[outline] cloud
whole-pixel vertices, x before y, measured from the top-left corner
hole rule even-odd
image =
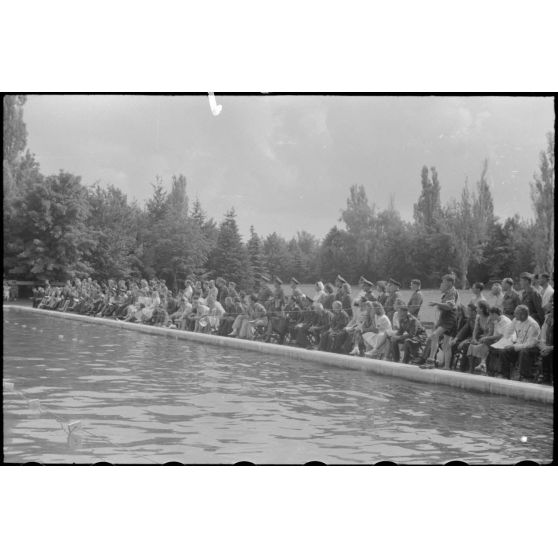
[[[205,96],[31,96],[25,107],[30,149],[36,153],[45,173],[57,172],[61,168],[82,176],[85,182],[112,183],[142,202],[151,195],[151,184],[158,173],[168,185],[173,174],[185,174],[191,198],[197,193],[207,212],[218,220],[234,204],[244,235],[252,222],[260,233],[267,234],[275,230],[288,237],[303,228],[321,237],[336,223],[352,183],[365,184],[371,201],[384,208],[394,193],[397,207],[405,218],[410,218],[420,187],[421,166],[437,166],[442,186],[442,200],[458,196],[466,175],[474,185],[484,158],[489,157],[496,212],[503,216],[530,211],[528,183],[538,164],[538,152],[545,147],[545,133],[554,127],[552,99],[487,97],[419,97],[266,96],[262,97],[218,96],[215,100],[224,107],[218,117],[213,116]],[[510,197],[511,171],[517,171],[513,183],[517,185]]]

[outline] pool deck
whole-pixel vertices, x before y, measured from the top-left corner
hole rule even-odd
[[[242,349],[269,354],[274,354],[293,359],[304,360],[345,369],[358,370],[425,383],[445,385],[457,388],[497,395],[507,396],[550,404],[554,401],[554,387],[510,380],[437,369],[423,370],[417,366],[306,349],[269,343],[259,342],[146,325],[119,321],[111,319],[86,316],[32,308],[24,306],[4,304],[4,309],[13,309],[53,316],[59,318],[93,323],[155,335],[165,336],[175,339],[183,339],[223,347]]]

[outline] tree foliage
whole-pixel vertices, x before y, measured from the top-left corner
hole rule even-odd
[[[531,192],[531,198],[535,215],[536,228],[534,232],[535,264],[536,270],[540,272],[553,271],[554,261],[554,195],[555,175],[554,134],[550,133],[547,136],[547,149],[540,152],[539,167],[539,173],[534,175],[534,181],[530,184]]]
[[[494,204],[490,188],[488,160],[483,161],[476,187],[471,190],[466,182],[457,199],[441,205],[441,180],[435,167],[422,166],[412,222],[405,222],[397,210],[394,198],[384,210],[370,202],[363,184],[352,184],[337,226],[332,227],[321,241],[303,229],[287,240],[274,231],[263,238],[251,228],[247,243],[242,242],[233,208],[227,212],[220,224],[207,215],[198,198],[190,204],[185,174],[174,174],[167,186],[161,177],[155,177],[152,194],[143,207],[129,201],[124,193],[113,186],[84,186],[79,177],[63,171],[56,175],[43,176],[33,154],[25,150],[27,133],[23,119],[24,96],[4,96],[4,151],[3,167],[4,189],[4,271],[10,278],[59,280],[91,273],[94,278],[161,277],[174,289],[180,287],[187,276],[223,276],[248,290],[253,285],[255,274],[266,273],[287,280],[294,275],[300,282],[332,281],[338,273],[355,283],[362,274],[374,281],[393,277],[406,284],[414,277],[421,279],[425,287],[438,286],[441,273],[456,271],[463,287],[475,281],[517,276],[524,270],[553,271],[554,255],[554,135],[549,133],[546,148],[540,153],[539,166],[530,187],[535,220],[520,219],[517,215],[502,221],[494,215]]]

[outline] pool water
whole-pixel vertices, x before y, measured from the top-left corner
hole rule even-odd
[[[244,461],[262,464],[304,463],[314,460],[332,464],[369,464],[387,460],[403,463],[443,463],[453,459],[472,463],[514,463],[527,459],[542,463],[552,460],[553,406],[378,376],[365,372],[330,367],[247,351],[226,349],[173,338],[154,336],[104,325],[86,323],[14,309],[4,309],[4,381],[13,384],[13,390],[3,388],[4,454],[5,462],[74,463],[164,463],[168,462],[229,464]]]

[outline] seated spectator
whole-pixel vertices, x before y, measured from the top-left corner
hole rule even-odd
[[[294,327],[293,336],[297,345],[304,348],[308,347],[309,341],[308,336],[310,328],[313,326],[317,316],[315,315],[312,301],[307,297],[302,299],[301,306],[300,318],[298,322]]]
[[[257,301],[257,295],[252,295],[249,297],[250,303],[248,307],[248,319],[243,322],[239,332],[239,338],[244,339],[253,339],[255,331],[260,328],[264,331],[267,330],[268,322],[267,312],[264,306]]]
[[[416,358],[417,353],[426,340],[426,332],[418,319],[414,315],[410,313],[407,305],[401,304],[398,308],[398,328],[390,338],[392,359],[395,363],[400,361],[400,342],[404,345],[403,363],[409,363],[412,358]]]
[[[219,335],[224,336],[231,334],[233,324],[237,316],[237,307],[231,296],[227,296],[224,300],[223,306],[225,313],[221,318],[218,333]],[[242,311],[241,306],[238,310]]]
[[[279,335],[279,343],[283,345],[287,332],[290,338],[294,340],[296,335],[295,328],[297,324],[301,321],[302,311],[302,301],[307,297],[304,295],[296,295],[290,299],[285,307],[285,317],[279,320],[269,320],[268,330],[266,340],[270,339],[272,334],[275,333]]]
[[[239,294],[237,304],[237,308],[235,320],[233,322],[232,326],[231,331],[227,336],[233,337],[237,337],[243,327],[244,321],[249,320],[249,314],[251,307],[252,302],[250,298],[245,295],[241,298]]]
[[[467,354],[469,360],[470,372],[474,370],[481,372],[486,373],[486,368],[485,361],[488,354],[488,345],[485,341],[492,336],[492,331],[493,323],[490,319],[490,307],[488,303],[485,299],[479,299],[476,304],[477,310],[475,324],[471,340]],[[481,359],[481,365],[475,369],[475,359]]]
[[[191,303],[186,299],[182,298],[179,303],[178,307],[169,317],[170,322],[177,328],[184,330],[186,329],[186,320],[188,315],[192,312],[193,308]]]
[[[476,321],[477,308],[475,304],[471,302],[465,307],[461,306],[464,310],[465,316],[465,320],[458,320],[460,326],[455,336],[450,341],[450,346],[452,350],[452,357],[458,357],[459,365],[459,370],[463,372],[469,369],[469,360],[467,356],[469,346],[471,342]]]
[[[322,333],[319,346],[320,350],[332,352],[339,352],[346,338],[347,332],[346,334],[345,328],[349,321],[349,317],[343,308],[342,302],[337,300],[332,303],[332,315],[330,327]]]
[[[529,315],[529,311],[527,307],[523,305],[519,305],[516,309],[512,325],[510,345],[504,349],[499,349],[502,360],[502,373],[504,377],[510,378],[511,374],[511,366],[517,363],[519,364],[519,379],[524,380],[529,380],[533,379],[532,368],[533,363],[538,354],[538,345],[539,341],[540,327],[537,322]]]
[[[372,303],[374,307],[375,321],[374,326],[370,328],[368,332],[361,335],[366,347],[365,356],[369,358],[376,358],[381,359],[389,347],[389,343],[388,334],[391,330],[391,324],[388,317],[386,315],[382,305],[377,301]]]
[[[367,300],[360,304],[360,311],[358,316],[355,320],[350,322],[346,327],[347,335],[347,350],[350,350],[349,354],[355,356],[364,355],[365,345],[362,337],[364,333],[369,333],[375,327],[374,308],[372,301]]]
[[[451,337],[455,335],[457,322],[457,308],[459,296],[454,286],[455,278],[451,273],[443,276],[440,288],[442,293],[441,303],[432,302],[428,305],[437,307],[440,312],[439,317],[434,330],[429,337],[430,341],[430,354],[425,363],[419,366],[425,369],[430,369],[436,366],[436,356],[441,340],[444,357],[444,368],[449,369],[451,366],[451,349],[449,344]]]
[[[333,316],[332,312],[324,308],[324,306],[320,303],[313,303],[314,315],[314,321],[312,325],[309,329],[309,331],[313,336],[319,347],[321,342],[321,337],[326,331],[330,329]]]
[[[153,308],[151,318],[149,321],[150,325],[166,327],[171,324],[170,318],[166,310],[162,301],[155,304]]]
[[[553,385],[553,329],[553,295],[552,293],[546,306],[546,313],[545,320],[542,327],[538,345],[541,358],[541,369],[540,382]]]
[[[192,311],[188,317],[187,316],[187,320],[190,324],[190,328],[193,324],[193,332],[202,332],[204,327],[205,320],[204,322],[203,318],[209,314],[209,307],[203,303],[203,298],[194,296],[192,303]]]
[[[496,306],[490,307],[490,320],[492,323],[492,335],[483,341],[488,347],[488,353],[483,359],[478,367],[478,371],[484,374],[487,372],[491,375],[501,372],[501,364],[498,352],[493,349],[492,345],[503,339],[510,339],[513,332],[512,321],[507,316],[503,315],[501,307]]]
[[[202,318],[203,324],[199,324],[203,327],[203,332],[218,332],[221,318],[225,315],[225,310],[222,305],[218,302],[213,294],[210,294],[207,299],[207,305],[209,309],[209,312],[206,318]],[[212,288],[210,283],[210,292]]]

